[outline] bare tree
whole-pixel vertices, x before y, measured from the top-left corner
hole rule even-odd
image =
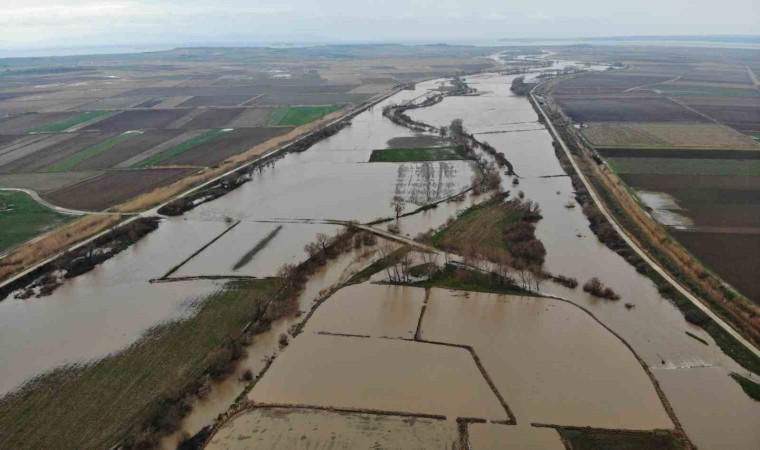
[[[397,194],[392,197],[391,205],[393,208],[396,215],[397,221],[399,217],[404,210],[406,205],[403,196]]]
[[[396,249],[396,245],[391,241],[384,239],[382,239],[378,247],[378,250],[382,258],[382,259],[386,261],[385,267],[387,274],[389,280],[393,281],[394,279],[391,273],[390,264],[389,260],[391,255]]]
[[[402,257],[400,261],[402,279],[405,283],[410,281],[410,270],[414,262],[414,260],[411,255],[411,251]]]
[[[318,255],[322,250],[319,244],[312,242],[310,243],[309,243],[304,246],[304,250],[310,257],[314,257]]]
[[[332,241],[332,238],[328,235],[324,233],[318,233],[316,236],[316,242],[322,250],[326,252],[328,248]]]

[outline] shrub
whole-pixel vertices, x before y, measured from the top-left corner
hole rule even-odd
[[[606,286],[597,278],[593,277],[586,282],[583,287],[583,290],[595,296],[612,300],[617,300],[621,297],[617,294],[610,288]]]

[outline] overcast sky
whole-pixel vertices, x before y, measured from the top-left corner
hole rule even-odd
[[[545,0],[539,1],[485,0],[184,0],[0,0],[0,49],[134,45],[210,45],[228,43],[239,44],[284,41],[306,42],[311,41],[435,41],[488,40],[509,37],[565,37],[658,34],[760,34],[760,0],[640,0],[621,2],[613,0]]]

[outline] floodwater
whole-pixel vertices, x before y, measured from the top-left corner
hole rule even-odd
[[[686,370],[670,369],[658,369],[654,372],[662,387],[668,394],[669,399],[688,436],[703,449],[744,449],[757,448],[760,441],[760,421],[758,417],[758,401],[749,398],[742,390],[738,383],[727,375],[721,367],[709,367]]]
[[[234,375],[221,382],[214,384],[212,392],[203,399],[195,399],[192,412],[183,421],[181,430],[163,441],[162,448],[173,449],[183,438],[184,432],[195,434],[203,427],[210,424],[220,414],[225,412],[243,390],[246,384],[238,381],[245,370],[250,370],[257,375],[265,366],[265,356],[276,354],[279,349],[279,334],[288,332],[290,327],[304,319],[305,315],[298,317],[286,317],[273,322],[270,330],[255,337],[251,346],[247,347],[247,354],[239,363]],[[330,264],[323,266],[310,276],[298,298],[299,310],[306,312],[323,291],[346,281],[375,258],[376,249],[363,249],[345,253],[332,260]]]
[[[516,123],[536,120],[536,114],[527,100],[513,96],[508,90],[514,76],[487,75],[467,77],[468,83],[486,94],[475,97],[450,97],[430,108],[411,111],[410,117],[435,125],[445,124],[458,117],[462,117],[466,128],[504,153],[520,176],[519,186],[511,188],[512,192],[522,190],[526,197],[539,203],[544,217],[538,224],[536,233],[547,249],[546,267],[550,272],[577,278],[581,284],[595,275],[623,297],[618,302],[595,298],[577,289],[569,289],[554,283],[543,283],[541,291],[567,299],[590,310],[596,317],[627,341],[648,366],[674,368],[668,374],[671,379],[689,381],[690,371],[712,366],[727,379],[730,372],[748,373],[723,353],[705,331],[688,323],[674,306],[660,296],[654,284],[617,255],[599,242],[590,230],[580,208],[566,209],[565,205],[574,195],[569,177],[540,177],[565,174],[555,156],[550,134],[544,130],[514,133],[480,134],[481,130],[491,130],[499,123]],[[746,442],[757,441],[756,434],[750,433],[760,422],[760,402],[747,407],[747,414],[729,417],[715,414],[680,413],[679,418],[686,430],[708,429],[712,427],[724,427],[740,433],[734,440]],[[714,395],[724,395],[730,399],[729,385],[708,380],[710,384],[689,392],[694,404],[708,411]],[[685,394],[678,381],[662,385],[667,398]],[[696,445],[706,448],[712,447],[702,434],[689,435]],[[685,334],[686,330],[709,342],[708,347]],[[511,186],[511,178],[504,176],[504,186]],[[628,310],[623,303],[633,303],[635,308]],[[655,375],[659,380],[663,371],[655,371]],[[723,448],[742,448],[729,444]]]
[[[187,277],[207,275],[230,276],[247,276],[264,277],[275,276],[278,270],[283,264],[304,261],[308,256],[304,249],[304,245],[314,241],[314,237],[319,233],[333,235],[344,227],[334,225],[298,223],[242,222],[234,228],[190,260],[171,276],[174,277]],[[253,251],[260,243],[265,246],[247,258],[246,254]],[[268,237],[272,236],[266,245],[262,241]]]
[[[633,355],[624,344],[585,312],[570,303],[546,298],[511,296],[470,292],[465,297],[461,293],[432,288],[421,327],[422,340],[472,346],[520,424],[533,422],[572,426],[589,426],[597,428],[641,429],[672,428],[672,424],[649,378]]]
[[[415,91],[403,91],[352,120],[352,125],[302,153],[290,154],[253,175],[252,180],[224,197],[196,208],[182,217],[168,220],[139,243],[89,273],[68,282],[48,298],[0,301],[0,392],[7,392],[27,379],[62,364],[92,360],[130,345],[150,326],[188,314],[184,305],[219,288],[213,281],[198,281],[148,284],[226,229],[225,217],[242,220],[240,234],[257,221],[289,219],[341,219],[366,221],[394,215],[389,201],[396,192],[408,199],[407,212],[420,203],[441,199],[468,186],[473,172],[468,162],[426,164],[367,163],[372,149],[386,147],[389,139],[415,135],[381,116],[382,104],[409,100],[436,86],[434,81],[419,84]],[[582,283],[595,275],[623,297],[619,302],[603,300],[549,282],[540,289],[589,309],[598,319],[625,339],[654,372],[696,446],[713,449],[721,434],[704,431],[712,429],[733,430],[719,448],[746,448],[746,443],[756,443],[760,404],[733,401],[743,394],[728,376],[728,372],[747,372],[722,353],[705,332],[687,323],[679,311],[659,295],[653,283],[596,240],[579,208],[564,208],[573,195],[570,180],[562,174],[547,131],[536,122],[536,114],[526,99],[513,96],[508,90],[513,77],[488,74],[466,78],[482,95],[448,98],[433,107],[409,111],[411,117],[434,125],[445,125],[455,118],[463,118],[465,127],[506,155],[520,176],[518,190],[540,204],[544,218],[538,225],[537,234],[547,249],[546,266],[551,272],[577,278]],[[438,414],[504,418],[504,413],[465,349],[387,339],[326,336],[305,332],[293,341],[252,393],[253,398],[380,409],[423,410]],[[199,276],[208,269],[225,273],[257,244],[258,228],[239,245],[225,236],[181,268]],[[320,229],[315,225],[292,226],[293,247],[279,254],[274,240],[239,270],[254,275],[285,262],[298,262],[303,247]],[[229,406],[243,387],[233,378],[221,384],[185,419],[184,428],[192,434]],[[307,311],[320,291],[349,276],[368,256],[346,254],[312,278],[301,298],[301,310]],[[442,202],[439,207],[400,220],[401,233],[411,235],[441,225],[447,218],[479,199],[469,195],[461,202]],[[256,338],[241,368],[261,369],[264,357],[277,350],[277,339],[296,319],[279,320],[270,332]],[[617,389],[628,392],[611,396],[626,401],[636,392],[647,402],[652,388],[636,383],[632,387],[620,382]],[[626,427],[646,426],[646,420],[662,423],[658,407],[649,419],[628,413]],[[716,399],[734,404],[741,414],[709,414]],[[405,318],[391,334],[408,334],[410,312],[388,311]],[[594,416],[594,412],[578,411],[578,416],[623,423],[614,410],[609,419]],[[540,415],[547,405],[526,405],[524,415]],[[384,332],[387,326],[367,321],[368,334]],[[569,361],[558,372],[589,371]],[[563,360],[555,348],[545,350],[546,360]],[[550,313],[520,313],[528,323]],[[623,379],[644,377],[642,368],[633,368]],[[621,348],[607,335],[599,338],[603,345]],[[581,355],[588,364],[605,367],[603,361]],[[693,381],[705,367],[716,374]],[[632,358],[626,348],[610,360]],[[688,331],[709,342],[707,346],[684,334]],[[515,412],[519,421],[521,400],[515,396]],[[582,337],[599,326],[578,328]],[[527,377],[524,366],[513,369],[517,376]],[[525,351],[520,349],[515,364],[521,366]],[[576,313],[572,322],[589,323]],[[504,187],[511,186],[512,178],[504,175]],[[508,393],[510,380],[500,380]],[[287,370],[298,365],[299,374]],[[557,419],[568,415],[558,410]]]
[[[379,285],[365,283],[343,288],[333,295],[319,307],[307,324],[306,331],[369,336],[414,339],[420,313],[425,299],[425,293],[423,289],[391,285]]]
[[[82,363],[122,349],[137,340],[144,331],[162,322],[180,318],[194,310],[188,307],[196,300],[207,296],[220,288],[221,282],[197,281],[185,283],[147,283],[149,279],[160,277],[175,264],[190,255],[196,248],[197,242],[205,242],[224,230],[225,225],[221,223],[184,223],[174,220],[166,220],[160,227],[133,246],[88,273],[70,280],[47,297],[20,300],[9,297],[0,303],[0,394],[7,393],[28,379],[60,365]]]
[[[677,202],[676,198],[666,193],[637,190],[636,194],[643,203],[648,207],[652,209],[652,214],[657,221],[663,225],[670,226],[680,229],[685,229],[693,227],[693,221],[688,217],[678,212],[684,210]]]
[[[473,450],[519,449],[524,450],[561,450],[565,449],[556,430],[549,428],[540,428],[525,426],[506,426],[495,424],[474,423],[469,425],[469,439]]]
[[[423,449],[452,450],[458,439],[456,424],[448,421],[411,417],[389,416],[366,414],[344,413],[294,408],[258,408],[240,414],[221,427],[208,446],[208,450],[240,450],[254,448],[264,448],[274,450],[346,449],[351,450],[390,448],[402,450]]]
[[[448,418],[475,417],[491,420],[508,420],[506,413],[482,376],[468,350],[462,348],[390,339],[348,337],[312,334],[299,336],[274,362],[266,374],[247,396],[254,402],[283,405],[303,405],[443,415]]]

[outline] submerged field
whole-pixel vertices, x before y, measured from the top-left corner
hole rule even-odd
[[[273,285],[271,280],[234,282],[205,299],[192,299],[187,306],[190,318],[159,325],[147,331],[141,339],[130,347],[98,361],[62,367],[39,377],[18,391],[2,398],[0,405],[5,413],[0,416],[0,446],[7,448],[111,448],[133,431],[130,427],[150,420],[177,422],[181,419],[162,413],[161,399],[175,395],[189,382],[200,376],[217,355],[211,354],[229,335],[237,335],[252,317],[252,312]]]

